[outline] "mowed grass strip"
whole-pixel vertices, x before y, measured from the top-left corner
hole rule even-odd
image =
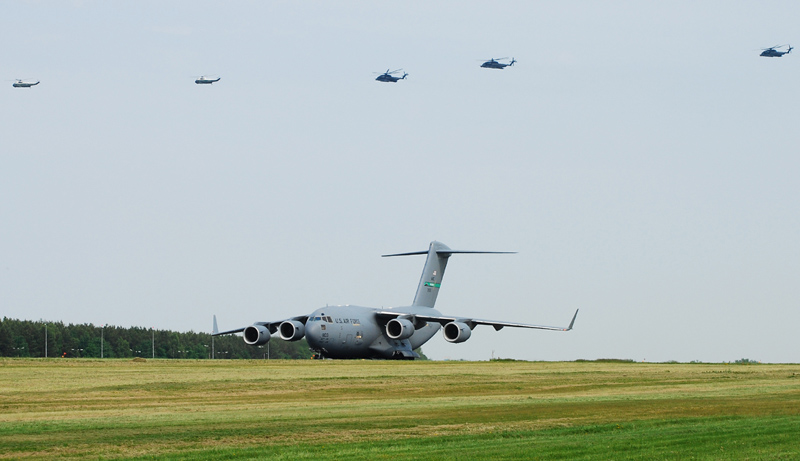
[[[493,450],[491,458],[531,458],[520,454],[545,445],[562,448],[541,456],[574,458],[598,454],[583,445],[610,447],[632,457],[694,452],[676,450],[684,445],[701,447],[709,458],[720,454],[710,448],[720,442],[736,442],[747,456],[772,458],[798,454],[787,441],[800,433],[800,365],[660,364],[615,363],[300,361],[167,361],[0,359],[0,457],[195,457],[292,458],[377,457],[375,449],[399,458],[425,457],[413,446],[426,446],[445,457],[469,457],[478,446]]]
[[[143,456],[139,459],[171,458],[180,459],[188,458],[209,460],[230,459],[272,459],[276,460],[343,459],[365,460],[384,459],[400,460],[413,459],[491,459],[495,460],[522,459],[528,460],[549,459],[585,460],[612,459],[797,459],[800,454],[795,434],[798,429],[798,419],[792,417],[774,418],[692,418],[663,421],[635,421],[624,424],[589,425],[538,430],[496,431],[473,433],[467,431],[454,435],[443,435],[411,437],[394,437],[388,433],[384,439],[349,442],[315,440],[287,445],[276,445],[204,448],[199,450],[188,449],[178,453]]]

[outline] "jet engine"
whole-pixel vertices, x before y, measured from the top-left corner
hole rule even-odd
[[[255,346],[266,344],[270,339],[271,334],[267,327],[260,325],[252,325],[245,328],[243,332],[244,340],[246,344],[253,345],[257,345]]]
[[[401,318],[395,318],[387,322],[386,327],[386,333],[389,338],[397,340],[403,340],[409,338],[414,334],[415,330],[413,323],[410,320]]]
[[[305,325],[301,322],[294,320],[288,320],[280,323],[279,330],[281,339],[288,341],[295,341],[299,340],[303,338],[305,333]]]
[[[467,324],[460,322],[450,322],[445,325],[443,329],[443,334],[446,341],[453,343],[460,343],[465,341],[471,337],[471,329]]]

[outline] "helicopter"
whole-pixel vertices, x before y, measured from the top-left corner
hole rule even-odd
[[[29,88],[33,86],[37,85],[41,82],[38,81],[34,82],[27,82],[20,79],[17,79],[12,85],[13,87],[18,88]]]
[[[764,49],[760,55],[762,57],[781,57],[786,54],[790,53],[793,47],[789,45],[777,45],[772,47]],[[777,48],[781,48],[786,46],[790,46],[787,51],[778,51]]]
[[[508,66],[512,66],[516,61],[513,57],[509,64],[505,64],[498,62],[504,59],[508,59],[507,57],[505,58],[496,58],[498,59],[493,58],[483,63],[481,66],[483,68],[499,69],[501,70]]]
[[[197,84],[212,84],[220,80],[220,77],[215,78],[217,79],[208,78],[204,76],[201,76],[195,80],[196,85]]]
[[[390,82],[395,83],[399,80],[405,79],[408,74],[404,72],[402,77],[396,77],[391,74],[403,71],[402,69],[398,69],[390,72],[388,68],[385,73],[379,75],[375,80],[382,82]]]

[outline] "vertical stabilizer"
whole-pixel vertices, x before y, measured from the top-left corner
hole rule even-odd
[[[219,333],[217,323],[216,315],[213,315],[213,325],[212,334],[217,334]]]
[[[426,261],[412,306],[434,307],[441,285],[444,273],[450,254],[450,248],[439,242],[434,241],[430,244]]]

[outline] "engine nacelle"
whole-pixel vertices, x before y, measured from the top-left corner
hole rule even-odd
[[[446,341],[453,343],[460,343],[465,341],[471,337],[471,329],[467,324],[460,322],[450,322],[445,325],[443,329],[443,335]]]
[[[288,320],[281,323],[279,327],[279,331],[281,339],[288,341],[295,341],[299,340],[303,338],[305,333],[305,325],[301,322],[294,320]]]
[[[246,344],[259,346],[267,343],[270,339],[271,334],[267,327],[260,325],[252,325],[245,328],[243,332],[244,340]]]
[[[395,318],[386,323],[386,333],[389,338],[397,340],[402,340],[407,339],[413,335],[415,331],[413,323],[407,319]]]

